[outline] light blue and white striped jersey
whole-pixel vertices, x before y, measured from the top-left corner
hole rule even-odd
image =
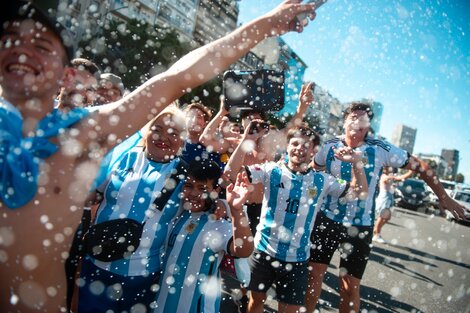
[[[180,207],[180,193],[183,184],[182,180],[176,187],[164,208],[160,211],[152,205],[156,197],[160,195],[167,177],[171,176],[171,171],[177,166],[179,158],[167,163],[160,163],[149,160],[145,155],[142,147],[135,147],[122,157],[119,163],[113,170],[111,174],[98,190],[103,193],[104,198],[99,207],[95,223],[100,223],[105,221],[123,218],[130,218],[140,222],[145,222],[140,244],[137,250],[128,257],[110,262],[104,262],[91,258],[94,264],[100,268],[124,276],[140,276],[159,271],[161,267],[164,244],[171,224],[182,211]]]
[[[225,220],[215,220],[206,212],[191,213],[186,210],[177,220],[168,240],[163,273],[160,279],[160,288],[155,302],[156,308],[152,311],[156,313],[169,312],[176,312],[180,313],[199,312],[212,313],[219,312],[220,300],[220,284],[219,267],[224,254],[228,251],[228,245],[232,236],[232,224]]]
[[[327,217],[335,221],[346,225],[365,226],[369,226],[373,225],[375,218],[375,197],[378,191],[378,186],[381,173],[384,166],[398,167],[402,167],[406,165],[410,155],[404,150],[382,140],[373,139],[368,137],[360,147],[354,149],[363,152],[363,158],[364,168],[368,184],[368,188],[369,192],[366,200],[357,200],[339,204],[336,198],[328,197],[322,208]],[[314,160],[315,164],[324,167],[326,172],[336,177],[350,182],[352,178],[351,171],[352,167],[351,163],[343,162],[335,158],[333,150],[345,146],[344,137],[339,137],[326,142],[321,148],[319,152],[315,155]]]
[[[334,177],[328,174],[311,170],[302,174],[293,172],[283,163],[268,162],[264,164],[249,166],[247,168],[252,183],[262,183],[265,189],[260,219],[254,241],[255,249],[262,251],[279,260],[287,262],[302,262],[308,259],[310,255],[310,236],[318,210],[327,195],[334,197],[340,197],[346,189],[347,184],[338,182]]]

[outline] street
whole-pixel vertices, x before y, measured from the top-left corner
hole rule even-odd
[[[403,209],[397,207],[390,223],[383,227],[383,237],[388,240],[390,244],[375,244],[365,273],[361,290],[361,312],[368,312],[470,312],[470,227],[451,222],[439,216]],[[324,282],[321,298],[323,300],[319,307],[321,312],[335,312],[339,302],[336,266],[330,266],[329,270]],[[336,255],[333,264],[337,266],[340,255]]]
[[[442,313],[446,312],[465,313],[470,312],[470,227],[452,222],[428,212],[413,211],[396,207],[390,224],[384,225],[383,236],[390,244],[375,244],[361,285],[361,312],[415,312]],[[321,312],[337,312],[339,302],[337,277],[340,254],[336,253],[325,277],[320,303],[317,307]],[[272,300],[267,303],[267,312],[276,312],[277,304]]]

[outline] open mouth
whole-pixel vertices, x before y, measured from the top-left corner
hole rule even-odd
[[[162,149],[169,149],[169,146],[166,144],[162,142],[157,142],[153,145],[156,147]]]
[[[28,65],[20,63],[11,63],[13,64],[9,64],[6,68],[9,73],[13,73],[19,75],[30,74],[37,75],[40,73],[32,67]]]

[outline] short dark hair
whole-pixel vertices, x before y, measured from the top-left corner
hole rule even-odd
[[[290,129],[287,134],[287,142],[289,142],[292,138],[300,136],[304,136],[309,137],[310,141],[313,143],[313,147],[319,146],[320,142],[320,138],[319,134],[309,127],[306,123],[303,123]]]
[[[6,24],[4,23],[8,22],[21,21],[27,19],[31,19],[41,23],[55,34],[61,42],[66,54],[65,57],[68,59],[63,63],[66,64],[73,58],[75,52],[73,44],[74,43],[72,34],[65,26],[49,13],[45,11],[45,7],[39,6],[38,3],[33,3],[32,1],[16,0],[9,0],[2,3],[2,9],[0,12],[0,35],[2,35]],[[45,2],[41,4],[45,6]]]
[[[185,108],[185,111],[188,111],[192,109],[196,109],[200,111],[204,114],[204,117],[205,121],[210,121],[212,117],[212,113],[211,109],[206,106],[201,102],[194,102],[190,104]]]
[[[99,77],[100,73],[100,70],[98,66],[93,62],[87,59],[83,58],[75,58],[70,62],[72,67],[78,70],[83,70],[87,71],[91,74],[96,77]]]
[[[213,182],[213,186],[214,188],[218,186],[219,179],[222,175],[222,171],[219,165],[215,161],[206,159],[199,160],[194,160],[189,163],[189,168],[187,174],[188,177],[191,177],[197,181],[205,181],[209,180]]]
[[[367,112],[367,114],[370,120],[372,120],[374,116],[374,114],[372,108],[370,104],[365,102],[355,101],[356,102],[351,102],[348,106],[343,112],[343,119],[346,119],[349,115],[350,114],[356,111],[363,111]]]

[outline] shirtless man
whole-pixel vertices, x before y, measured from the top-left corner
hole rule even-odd
[[[71,71],[66,65],[72,57],[62,37],[65,29],[30,4],[14,0],[3,4],[1,20],[0,79],[2,90],[0,109],[0,157],[2,164],[0,187],[0,204],[2,213],[0,221],[1,276],[0,305],[3,311],[27,311],[56,312],[65,309],[65,285],[64,261],[69,250],[74,227],[78,224],[82,214],[81,208],[97,169],[100,157],[94,152],[103,147],[112,147],[117,140],[135,132],[151,118],[188,90],[201,84],[222,71],[246,53],[255,45],[266,37],[277,35],[296,29],[295,16],[303,12],[313,12],[313,4],[300,4],[296,1],[285,1],[270,12],[244,25],[227,36],[195,50],[181,59],[165,72],[153,77],[134,91],[116,103],[106,106],[77,122],[73,127],[60,132],[55,122],[67,122],[64,129],[71,120],[47,115],[52,109],[54,97],[59,89],[61,79]],[[73,113],[73,120],[78,120],[85,114],[82,109]],[[45,123],[38,123],[45,118],[50,119]]]

